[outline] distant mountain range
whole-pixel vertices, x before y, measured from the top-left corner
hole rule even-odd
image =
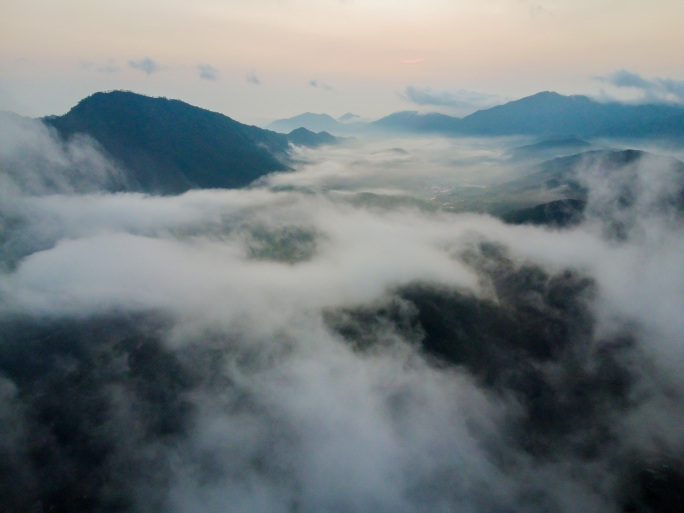
[[[274,121],[265,127],[266,129],[283,133],[288,133],[299,128],[305,128],[311,131],[318,132],[323,131],[336,134],[347,134],[363,130],[367,125],[360,116],[350,113],[345,114],[336,119],[327,114],[319,114],[307,112],[293,117]]]
[[[77,134],[85,134],[95,140],[107,154],[127,172],[126,189],[161,194],[176,194],[195,188],[237,188],[246,186],[266,174],[289,169],[290,144],[313,147],[338,143],[340,139],[330,134],[370,133],[433,134],[461,136],[529,135],[547,139],[541,143],[516,149],[510,156],[511,160],[527,158],[531,153],[548,158],[602,148],[584,140],[596,137],[657,138],[682,141],[684,134],[684,107],[672,105],[628,105],[616,103],[600,103],[583,96],[564,96],[550,92],[545,92],[458,118],[436,113],[399,112],[369,123],[350,113],[335,119],[328,115],[308,113],[273,123],[268,127],[286,131],[282,133],[243,124],[221,114],[196,107],[178,100],[147,97],[124,90],[95,94],[82,100],[65,115],[45,117],[42,121],[55,129],[65,141]]]
[[[438,134],[460,136],[484,136],[527,135],[549,137],[577,137],[676,138],[684,135],[684,106],[668,104],[631,105],[620,103],[601,103],[584,96],[564,96],[554,92],[543,92],[488,109],[460,118],[437,113],[419,113],[415,111],[396,112],[371,123],[356,122],[344,124],[325,114],[306,114],[276,121],[268,125],[268,129],[290,131],[295,128],[304,127],[313,130],[323,129],[334,134],[339,133],[378,131],[425,134]]]
[[[336,139],[329,134],[296,131],[292,137],[240,123],[224,115],[196,107],[178,100],[149,97],[125,91],[115,91],[104,93],[97,93],[81,101],[65,115],[43,118],[45,123],[55,128],[65,140],[78,133],[87,134],[98,142],[106,152],[128,172],[128,181],[134,190],[166,194],[180,193],[193,188],[232,188],[243,187],[266,174],[287,169],[289,144],[316,146],[335,143]]]

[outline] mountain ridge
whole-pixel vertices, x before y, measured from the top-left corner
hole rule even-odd
[[[126,91],[98,92],[82,100],[64,115],[43,118],[44,123],[55,128],[65,140],[79,133],[87,134],[98,142],[108,154],[128,171],[135,188],[148,192],[167,194],[179,193],[194,188],[230,188],[243,187],[267,173],[287,170],[286,153],[290,142],[285,135],[242,124],[222,114],[193,106],[184,102],[161,97],[155,98]]]
[[[267,126],[274,130],[287,127],[286,133],[300,126],[314,131],[321,129],[331,132],[389,132],[462,136],[488,136],[527,135],[549,137],[617,137],[636,138],[663,137],[672,139],[684,135],[684,106],[676,104],[630,104],[615,102],[602,103],[583,95],[566,96],[552,91],[543,91],[538,93],[486,109],[479,110],[461,118],[436,112],[422,113],[414,110],[398,111],[371,122],[342,123],[325,114],[305,114],[275,121]],[[326,119],[325,128],[320,128],[319,122]]]

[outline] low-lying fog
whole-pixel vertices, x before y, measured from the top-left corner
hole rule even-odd
[[[590,165],[577,171],[588,192],[584,221],[566,230],[507,224],[490,215],[465,212],[459,194],[521,177],[534,164],[511,160],[509,152],[523,140],[434,139],[354,141],[317,150],[295,149],[295,171],[269,176],[248,190],[199,190],[168,197],[98,192],[100,185],[121,179],[121,172],[86,139],[61,144],[45,128],[25,122],[22,129],[4,126],[0,183],[0,511],[339,512],[564,512],[681,511],[684,468],[684,235],[682,208],[684,176],[661,160],[645,157],[612,174]]]

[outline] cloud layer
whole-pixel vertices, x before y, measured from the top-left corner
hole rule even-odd
[[[683,178],[673,169],[637,160],[617,176],[584,165],[579,176],[590,189],[585,223],[566,231],[507,225],[492,217],[427,208],[431,186],[445,187],[446,176],[492,167],[492,147],[469,141],[385,141],[300,154],[296,172],[276,175],[252,189],[194,191],[174,197],[93,192],[72,176],[57,173],[53,192],[3,172],[0,205],[3,268],[0,275],[0,450],[4,464],[0,496],[7,507],[95,511],[473,511],[665,511],[651,491],[663,482],[675,499],[684,467],[682,350],[680,338],[684,328],[684,238],[679,201]],[[20,152],[4,147],[2,153],[31,168],[31,155],[42,155],[40,171],[61,170],[70,152],[41,127],[31,125]],[[90,159],[94,169],[107,158]]]

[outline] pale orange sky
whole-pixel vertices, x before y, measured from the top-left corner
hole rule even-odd
[[[531,0],[199,0],[0,0],[0,107],[27,115],[61,114],[85,96],[99,90],[126,89],[150,95],[172,97],[224,113],[243,122],[258,123],[307,111],[324,112],[337,116],[349,111],[372,118],[407,109],[439,110],[459,115],[504,99],[516,99],[545,89],[566,94],[618,93],[611,85],[594,78],[626,69],[650,80],[665,78],[684,81],[684,2],[669,0]],[[443,98],[442,105],[415,105],[406,87]],[[460,105],[445,105],[456,98]],[[638,96],[639,91],[620,90]]]

